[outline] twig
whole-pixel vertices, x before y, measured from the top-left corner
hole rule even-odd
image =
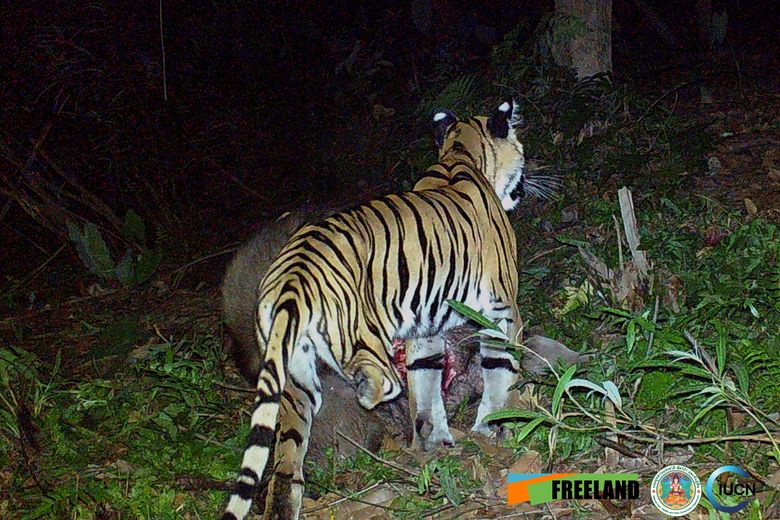
[[[622,454],[627,457],[635,459],[642,458],[648,461],[647,457],[630,449],[624,445],[606,438],[604,437],[597,436],[593,438],[598,444],[606,448],[609,448]]]
[[[28,283],[40,272],[57,256],[65,249],[66,245],[64,244],[58,249],[45,261],[24,278],[19,284],[20,288],[25,286]]]
[[[187,269],[193,266],[211,259],[227,254],[235,252],[240,244],[241,243],[235,243],[229,247],[217,252],[213,253],[197,258],[174,270],[168,273],[170,275],[174,275]]]
[[[618,268],[621,270],[624,268],[624,260],[622,246],[622,235],[620,231],[620,226],[616,217],[613,213],[612,216],[615,226],[617,238],[617,242],[619,258]]]
[[[646,279],[650,270],[650,266],[645,251],[639,250],[640,241],[631,191],[627,187],[623,187],[618,192],[619,202],[625,235],[632,257],[632,259],[639,273]]]
[[[419,477],[421,473],[391,461],[389,461],[380,457],[357,442],[339,430],[335,432],[355,447],[369,456],[373,459],[387,466],[407,474],[414,477]]]
[[[773,439],[770,435],[764,434],[753,434],[751,435],[727,435],[712,437],[693,439],[682,439],[672,440],[666,439],[664,444],[671,445],[677,445],[710,444],[733,441],[746,442],[773,443]]]
[[[215,382],[216,385],[222,388],[233,391],[238,392],[245,393],[249,393],[253,394],[257,392],[256,389],[239,387],[218,382]]]
[[[167,85],[166,62],[166,55],[164,43],[163,20],[163,4],[162,0],[159,0],[159,17],[160,37],[162,60],[163,91],[164,97],[164,102],[168,103],[167,102],[168,98],[167,93]]]
[[[653,102],[640,117],[636,120],[635,124],[640,123],[652,110],[657,104],[670,95],[687,86],[703,81],[703,78],[698,77],[691,80],[687,81],[680,84],[665,92],[654,101]]]
[[[535,254],[525,261],[526,264],[529,264],[547,255],[555,252],[562,249],[569,247],[568,245],[562,245],[551,249],[545,250]]]
[[[0,209],[0,222],[2,222],[5,218],[12,204],[12,199],[9,197],[4,204],[2,209]]]
[[[315,484],[315,487],[319,488],[324,491],[338,495],[345,501],[349,501],[359,503],[378,508],[388,511],[400,513],[411,513],[411,510],[405,509],[395,508],[375,503],[370,502],[357,498],[353,495],[348,495],[336,489],[331,488],[319,484]]]
[[[325,509],[329,508],[344,502],[353,500],[356,497],[366,493],[385,483],[381,481],[368,487],[356,492],[351,496],[347,497],[343,496],[340,498],[329,503],[308,509],[301,511],[305,514],[309,514]]]
[[[173,280],[171,286],[173,290],[177,289],[185,270],[189,269],[189,268],[206,261],[214,258],[235,252],[238,248],[239,242],[227,248],[220,251],[197,258],[174,270],[168,274],[173,277]]]

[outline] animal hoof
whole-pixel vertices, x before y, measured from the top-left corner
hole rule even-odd
[[[432,433],[426,440],[425,438],[424,447],[425,451],[431,452],[443,447],[448,448],[454,446],[455,442],[449,431],[442,431],[444,432]]]

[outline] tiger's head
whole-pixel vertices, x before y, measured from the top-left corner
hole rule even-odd
[[[514,209],[524,194],[524,168],[525,162],[523,146],[517,138],[515,128],[523,126],[524,122],[517,104],[514,100],[508,100],[499,105],[490,117],[480,116],[459,120],[453,112],[446,110],[436,112],[433,117],[434,138],[439,152],[439,161],[446,161],[449,156],[461,156],[466,155],[483,174],[496,192],[504,209],[508,211]]]

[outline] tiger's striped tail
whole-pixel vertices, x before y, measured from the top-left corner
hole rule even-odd
[[[227,506],[220,520],[243,520],[250,511],[253,499],[259,489],[261,478],[276,439],[275,430],[279,414],[280,402],[288,374],[288,363],[300,335],[300,316],[296,300],[292,297],[277,306],[273,316],[265,352],[264,361],[258,378],[257,391],[250,423],[251,428],[247,447],[244,451],[241,468]],[[258,332],[259,339],[262,343],[262,333]]]

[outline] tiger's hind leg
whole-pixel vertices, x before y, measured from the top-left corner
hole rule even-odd
[[[406,362],[409,406],[414,427],[413,440],[413,447],[430,451],[442,446],[452,446],[454,442],[449,430],[446,412],[442,397],[442,374],[444,366],[445,339],[441,335],[407,341]]]
[[[298,518],[304,489],[303,466],[304,459],[308,446],[311,424],[322,403],[321,394],[321,385],[316,369],[316,356],[312,347],[308,345],[301,345],[296,349],[291,361],[289,375],[282,397],[276,435],[275,462],[266,500],[265,520],[292,520]]]
[[[488,425],[483,423],[485,417],[506,407],[509,389],[516,382],[519,371],[519,363],[512,352],[482,343],[480,347],[483,384],[483,392],[475,423],[472,430],[491,437],[495,432]],[[485,315],[504,329],[507,335],[511,340],[515,340],[519,327],[519,314],[515,303],[502,300],[491,299],[490,306],[483,310]]]

